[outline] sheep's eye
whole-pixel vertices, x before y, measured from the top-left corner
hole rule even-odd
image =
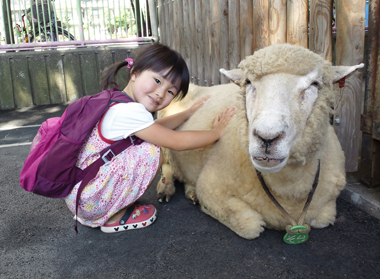
[[[312,86],[318,87],[319,86],[319,82],[317,81],[313,81],[315,82],[311,83],[311,87]]]
[[[251,84],[251,81],[248,79],[246,79],[246,84]]]

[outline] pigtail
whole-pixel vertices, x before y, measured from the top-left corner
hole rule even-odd
[[[107,69],[103,71],[102,76],[101,89],[103,90],[108,89],[108,87],[114,83],[115,83],[116,76],[118,72],[121,68],[125,66],[129,66],[131,64],[127,61],[121,61],[123,62],[116,63],[112,65]]]

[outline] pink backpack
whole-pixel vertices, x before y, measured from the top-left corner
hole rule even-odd
[[[60,131],[62,123],[66,116],[66,110],[61,117],[50,118],[43,122],[36,135],[31,145],[30,152],[24,163],[23,167],[20,174],[20,184],[25,190],[30,192],[34,192],[34,188],[35,184],[38,166],[42,159],[47,153],[50,149],[53,144],[57,141]]]

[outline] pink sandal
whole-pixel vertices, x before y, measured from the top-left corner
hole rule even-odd
[[[131,205],[127,210],[123,216],[119,220],[114,223],[101,226],[101,231],[107,233],[112,233],[121,232],[127,230],[137,229],[146,227],[152,224],[156,219],[156,208],[152,205]]]

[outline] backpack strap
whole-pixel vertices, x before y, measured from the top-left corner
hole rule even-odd
[[[77,223],[77,217],[80,197],[81,193],[87,184],[95,177],[99,170],[101,166],[110,161],[119,154],[130,146],[135,145],[142,144],[143,140],[135,136],[131,136],[125,139],[117,141],[108,147],[104,149],[100,152],[100,157],[89,166],[83,170],[82,175],[83,178],[77,192],[76,201],[76,217],[75,230],[78,234]]]

